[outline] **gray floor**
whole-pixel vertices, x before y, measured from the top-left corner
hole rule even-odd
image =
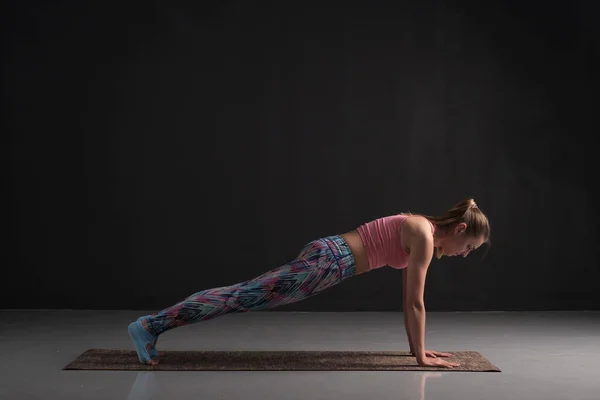
[[[427,348],[443,351],[471,350],[480,352],[503,371],[499,373],[431,372],[203,372],[65,371],[60,369],[88,348],[132,348],[125,330],[127,323],[143,313],[127,311],[34,311],[0,310],[0,399],[203,399],[210,400],[247,399],[379,399],[461,399],[545,399],[599,400],[600,396],[600,312],[427,313]],[[221,317],[214,320],[179,328],[162,335],[159,344],[160,349],[196,350],[407,350],[401,312],[318,313],[255,312]]]

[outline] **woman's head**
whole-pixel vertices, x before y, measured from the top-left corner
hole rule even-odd
[[[470,198],[454,205],[443,216],[425,216],[436,226],[435,242],[437,258],[441,258],[443,255],[452,256],[461,255],[465,257],[473,250],[479,248],[481,245],[490,243],[490,226],[487,218],[479,208],[474,200]]]

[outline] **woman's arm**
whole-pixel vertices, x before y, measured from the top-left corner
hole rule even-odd
[[[429,225],[425,220],[426,225],[422,223],[411,225],[406,227],[406,232],[403,232],[404,237],[409,246],[410,250],[408,265],[406,268],[406,286],[407,290],[406,299],[406,311],[411,341],[413,347],[413,351],[419,363],[426,359],[425,350],[425,330],[426,314],[424,302],[424,293],[425,281],[428,268],[433,255],[433,239]]]
[[[408,301],[407,284],[407,270],[405,267],[402,271],[402,299],[403,309],[404,325],[406,330],[407,338],[408,339],[410,352],[414,355],[414,348],[413,343],[410,332],[408,318],[408,309],[407,305]]]
[[[424,220],[415,219],[413,223],[406,221],[403,225],[401,234],[405,243],[409,249],[409,256],[408,265],[403,272],[403,289],[405,294],[403,298],[406,325],[412,352],[420,366],[431,366],[453,368],[459,366],[459,363],[445,361],[437,356],[450,356],[450,354],[425,351],[425,327],[426,315],[424,303],[424,291],[426,274],[432,258],[434,249],[429,223]],[[426,354],[430,354],[430,359]]]

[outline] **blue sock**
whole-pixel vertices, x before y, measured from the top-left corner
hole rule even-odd
[[[156,348],[158,337],[155,337],[152,343],[152,348],[149,354],[151,358],[154,358],[158,357],[158,352]],[[147,317],[143,316],[141,317],[140,317],[136,320],[140,322]]]
[[[139,361],[144,364],[148,364],[147,362],[153,358],[147,351],[145,346],[149,343],[151,344],[155,341],[156,337],[148,332],[142,325],[141,321],[138,318],[138,320],[129,324],[128,328],[128,332],[130,337],[134,343],[135,347],[138,357]]]

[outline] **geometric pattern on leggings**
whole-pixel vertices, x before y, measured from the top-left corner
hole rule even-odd
[[[211,319],[227,314],[267,309],[286,304],[294,303],[315,295],[333,286],[342,280],[337,259],[325,241],[319,239],[311,242],[305,246],[296,259],[281,266],[264,273],[252,279],[232,285],[209,289],[195,293],[174,305],[147,317],[148,327],[151,333],[157,336],[168,330],[181,326]]]

